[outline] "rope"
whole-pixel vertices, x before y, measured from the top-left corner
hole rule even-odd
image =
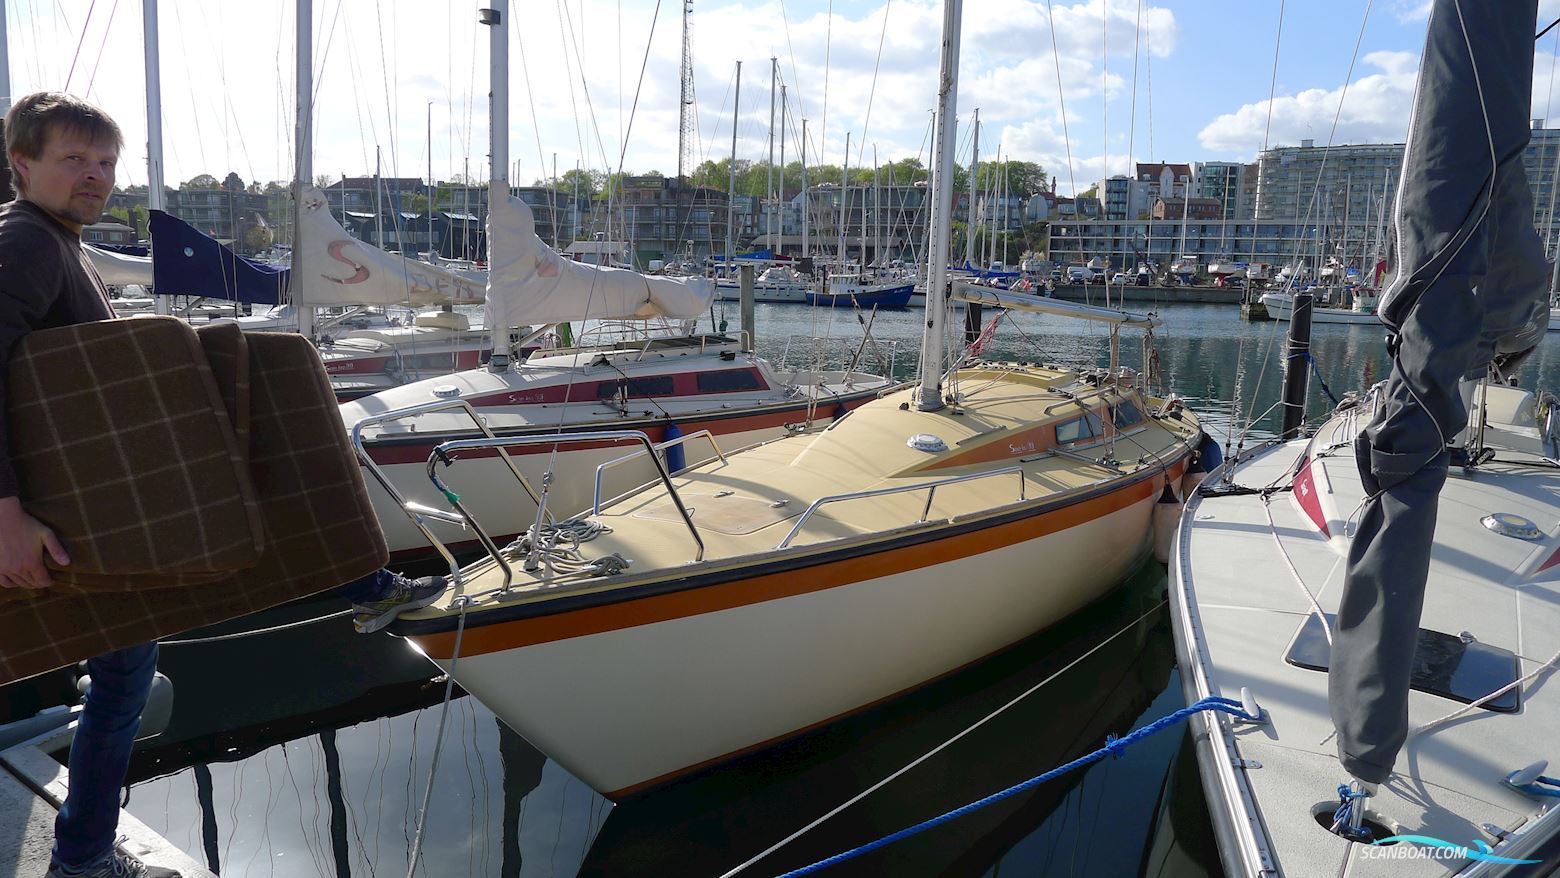
[[[581,544],[590,541],[603,534],[611,532],[611,528],[597,521],[583,518],[575,518],[560,522],[546,523],[533,527],[502,549],[501,553],[509,560],[523,562],[526,570],[531,571],[544,568],[548,577],[583,574],[604,576],[617,574],[628,568],[631,562],[616,552],[594,559],[587,559],[579,549]]]
[[[285,630],[301,627],[350,615],[354,612],[351,608],[304,620],[264,628],[208,637],[159,641],[159,646],[177,646],[229,641],[273,633]]]
[[[422,801],[412,848],[409,855],[407,878],[413,878],[419,861],[433,787],[446,728],[449,706],[452,699],[454,682],[454,672],[460,656],[462,641],[470,599],[463,595],[455,598],[455,604],[460,610],[450,664],[445,676],[445,688],[427,782]]]
[[[1337,788],[1339,796],[1339,803],[1334,815],[1331,831],[1351,841],[1362,842],[1370,840],[1370,833],[1360,825],[1358,811],[1363,808],[1363,801],[1369,798],[1369,794],[1361,790],[1355,790],[1346,784],[1339,784]]]
[[[1291,356],[1291,359],[1302,359],[1309,363],[1312,373],[1324,392],[1331,401],[1335,407],[1341,402],[1330,388],[1321,374],[1316,360],[1308,349]]]
[[[1150,609],[1061,668],[966,728],[796,831],[723,874],[720,878],[731,878],[885,786],[1002,714],[1062,675],[1068,672],[1113,641],[1161,610],[1167,602],[1160,600]]]
[[[1109,734],[1103,747],[1041,775],[892,834],[801,868],[783,874],[780,878],[798,878],[876,850],[900,840],[913,836],[1040,785],[1077,769],[1111,756],[1119,757],[1130,745],[1204,711],[1219,711],[1254,722],[1260,719],[1245,712],[1238,701],[1217,696],[1209,696],[1118,739]]]

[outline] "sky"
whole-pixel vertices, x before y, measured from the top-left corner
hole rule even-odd
[[[980,154],[1038,162],[1056,178],[1062,195],[1087,188],[1108,174],[1130,173],[1133,161],[1253,160],[1264,146],[1402,141],[1430,3],[1425,0],[1049,0],[966,0],[962,20],[957,162],[970,161],[972,109],[980,111]],[[860,166],[915,156],[928,163],[943,10],[934,0],[692,0],[690,35],[697,112],[692,162],[731,155],[736,62],[742,62],[736,150],[737,158],[761,162],[770,155],[771,57],[785,90],[784,157],[793,162],[805,118],[808,163]],[[313,0],[314,174],[333,177],[374,174],[419,178],[488,175],[489,30],[477,23],[478,2],[435,0]],[[677,173],[683,8],[673,0],[518,0],[510,18],[510,180],[521,186],[574,169]],[[201,173],[262,181],[290,179],[294,173],[296,0],[159,0],[158,8],[165,181],[174,186]],[[126,134],[120,184],[145,183],[147,124],[142,9],[134,0],[5,0],[11,94],[60,89],[88,97],[114,115]],[[1535,45],[1533,116],[1560,119],[1560,27]],[[1560,15],[1560,0],[1542,0],[1534,32]]]

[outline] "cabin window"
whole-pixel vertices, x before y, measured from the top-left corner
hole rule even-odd
[[[617,396],[619,388],[619,383],[615,381],[598,382],[596,389],[596,399],[603,400],[611,399]]]
[[[673,395],[675,391],[673,376],[668,375],[629,379],[627,393],[628,397],[644,397]]]
[[[1089,439],[1099,435],[1103,432],[1101,422],[1096,414],[1090,413],[1058,424],[1056,428],[1057,444],[1070,444]]]
[[[1114,424],[1119,429],[1124,429],[1143,421],[1143,415],[1134,403],[1127,401],[1123,401],[1114,406]]]
[[[748,369],[738,369],[699,373],[697,377],[697,385],[700,393],[711,393],[753,391],[764,389],[756,373]]]

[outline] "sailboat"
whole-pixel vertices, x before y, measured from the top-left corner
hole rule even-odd
[[[1499,334],[1496,351],[1520,351],[1542,339],[1530,317],[1545,268],[1522,178],[1520,155],[1525,139],[1531,68],[1523,64],[1536,6],[1497,9],[1437,1],[1431,14],[1398,196],[1398,266],[1385,301],[1395,298],[1392,379],[1348,396],[1307,436],[1296,417],[1282,438],[1239,455],[1212,472],[1185,507],[1170,567],[1172,618],[1187,702],[1213,695],[1240,700],[1243,717],[1202,713],[1191,720],[1201,777],[1225,874],[1245,876],[1380,875],[1549,875],[1560,860],[1560,785],[1551,769],[1560,714],[1551,673],[1560,662],[1560,466],[1560,397],[1520,386],[1504,352],[1468,379],[1472,334]],[[1449,316],[1445,303],[1468,299],[1467,276],[1449,241],[1493,265],[1478,310]],[[1493,165],[1458,186],[1441,186],[1443,166],[1475,164],[1488,148]],[[1286,411],[1303,412],[1305,359],[1291,352],[1299,393],[1286,394]],[[1469,67],[1492,58],[1504,69],[1478,83]]]
[[[459,569],[449,592],[427,609],[404,614],[391,626],[534,744],[597,790],[617,799],[821,724],[990,655],[1067,616],[1117,585],[1148,550],[1153,505],[1164,495],[1175,496],[1203,438],[1197,420],[1176,401],[1150,397],[1145,376],[1123,366],[1072,368],[966,361],[945,372],[943,346],[960,2],[951,0],[945,10],[933,187],[935,211],[923,373],[919,385],[886,394],[837,419],[826,429],[787,436],[670,474],[659,466],[649,437],[634,431],[446,442],[436,449],[429,470],[441,485],[458,476],[459,458],[485,451],[588,442],[630,445],[656,466],[655,480],[614,498],[602,496],[588,515],[549,523],[540,512],[526,535]],[[1123,328],[1151,329],[1158,318],[970,287],[957,293],[975,303],[1069,315],[1102,322],[1115,340]],[[445,494],[460,516],[459,493]],[[481,536],[481,521],[460,515]]]

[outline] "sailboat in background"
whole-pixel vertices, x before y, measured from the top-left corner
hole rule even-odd
[[[1164,492],[1176,493],[1203,437],[1195,419],[1176,403],[1147,395],[1146,377],[1123,367],[1067,369],[967,361],[944,373],[945,303],[960,2],[950,0],[945,13],[933,191],[935,212],[923,374],[919,385],[876,398],[820,430],[791,435],[669,474],[644,433],[619,431],[442,443],[429,460],[455,464],[429,470],[446,489],[458,476],[462,457],[504,449],[630,442],[654,468],[655,480],[612,499],[602,494],[589,515],[549,523],[542,509],[524,537],[502,548],[485,539],[491,556],[456,571],[453,587],[432,607],[402,615],[393,627],[542,750],[597,789],[618,798],[822,723],[979,659],[1065,617],[1119,583],[1149,547],[1151,509]],[[1153,328],[1154,318],[975,289],[960,295],[1000,307],[1043,309],[1104,322],[1114,335],[1124,327]],[[445,490],[456,516],[484,534],[453,488]],[[504,39],[505,3],[495,2],[494,42]]]

